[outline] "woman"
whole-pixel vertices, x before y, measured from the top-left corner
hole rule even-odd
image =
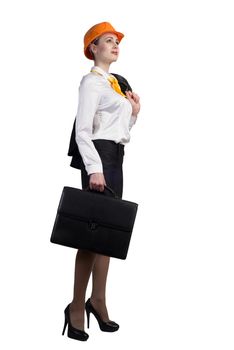
[[[124,146],[130,139],[129,131],[135,122],[140,109],[139,96],[131,91],[126,92],[126,96],[121,90],[115,77],[108,72],[111,63],[117,61],[119,53],[119,44],[124,35],[116,31],[109,22],[103,22],[95,25],[88,30],[84,37],[84,53],[87,58],[94,61],[94,65],[89,73],[82,77],[79,89],[79,100],[75,128],[76,140],[82,159],[81,174],[82,188],[89,188],[98,191],[104,191],[106,185],[112,188],[117,195],[122,199],[123,182],[122,165],[124,153]],[[89,336],[84,330],[84,319],[86,310],[89,328],[90,312],[95,316],[102,331],[113,332],[118,330],[119,325],[109,319],[106,303],[106,282],[110,259],[109,257],[78,249],[75,265],[75,276],[73,301],[64,309],[65,317],[64,332],[68,323],[68,337],[79,340],[87,340]],[[92,290],[91,297],[85,302],[86,289],[92,271]]]

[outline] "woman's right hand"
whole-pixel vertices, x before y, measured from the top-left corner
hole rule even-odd
[[[90,189],[96,190],[102,192],[104,191],[104,185],[106,185],[106,180],[105,182],[104,174],[102,173],[92,173],[91,175],[90,173],[89,185]]]

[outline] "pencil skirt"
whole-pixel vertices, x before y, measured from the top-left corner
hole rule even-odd
[[[120,198],[122,198],[123,190],[123,170],[122,168],[124,156],[124,145],[120,143],[117,143],[111,140],[101,139],[92,140],[92,141],[101,159],[103,167],[103,172],[106,183],[106,185],[112,189]],[[90,175],[88,175],[82,160],[81,165],[81,173],[82,189],[88,188],[89,184]],[[105,190],[107,195],[112,195],[109,190]]]

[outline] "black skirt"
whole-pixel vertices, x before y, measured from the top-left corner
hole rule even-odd
[[[111,140],[100,139],[92,140],[94,145],[97,150],[102,161],[104,178],[108,187],[109,187],[122,199],[123,187],[123,172],[122,167],[124,155],[124,145],[120,143],[116,143]],[[82,160],[81,165],[81,173],[82,189],[86,189],[89,185],[89,181],[90,175],[88,175]],[[106,190],[107,193],[111,191]]]

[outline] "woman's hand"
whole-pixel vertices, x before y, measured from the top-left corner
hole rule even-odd
[[[105,182],[104,174],[102,173],[92,173],[91,175],[90,173],[89,184],[90,189],[96,190],[102,192],[104,191],[104,185],[106,185],[106,180]]]
[[[132,115],[136,115],[135,116],[139,113],[140,109],[140,101],[139,103],[140,98],[136,93],[132,92],[129,90],[130,91],[126,91],[126,96],[130,102],[132,106]]]

